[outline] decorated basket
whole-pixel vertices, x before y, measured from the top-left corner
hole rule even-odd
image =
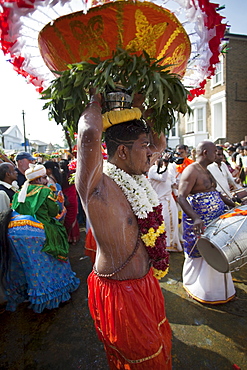
[[[50,70],[61,71],[67,69],[68,64],[84,61],[88,61],[93,57],[98,57],[102,60],[108,59],[112,56],[112,52],[120,48],[135,54],[140,55],[144,49],[151,58],[161,59],[165,57],[161,64],[173,64],[169,71],[183,76],[186,70],[187,62],[190,56],[190,41],[183,27],[176,17],[168,10],[149,2],[144,2],[116,1],[92,8],[85,14],[82,12],[76,12],[59,18],[52,23],[44,27],[39,34],[39,45],[41,54],[46,64]]]

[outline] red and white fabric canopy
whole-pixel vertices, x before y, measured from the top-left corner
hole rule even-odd
[[[6,58],[13,66],[14,70],[25,77],[27,81],[36,86],[37,91],[41,92],[54,79],[54,75],[48,68],[43,60],[39,49],[38,40],[39,32],[49,23],[53,23],[55,19],[74,12],[81,11],[87,12],[90,8],[107,3],[110,1],[86,0],[0,0],[0,46]],[[152,2],[173,12],[178,19],[182,24],[190,39],[191,45],[191,54],[187,68],[187,72],[184,78],[184,84],[192,90],[195,95],[200,94],[203,90],[205,79],[213,75],[215,70],[215,66],[219,61],[220,47],[225,31],[227,25],[223,22],[223,18],[219,13],[219,5],[206,0],[154,0]]]

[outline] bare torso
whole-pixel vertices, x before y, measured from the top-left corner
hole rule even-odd
[[[139,237],[137,249],[133,256],[124,268],[112,276],[107,276],[112,279],[128,279],[139,278],[145,275],[149,269],[149,259],[144,245],[139,236],[139,231],[136,217],[133,212],[130,205],[122,191],[114,181],[105,175],[104,175],[101,182],[97,186],[89,199],[88,204],[83,204],[87,211],[89,220],[93,228],[94,235],[97,243],[97,252],[95,266],[96,270],[101,274],[105,275],[109,275],[123,266],[135,249]]]
[[[215,191],[217,185],[215,180],[209,171],[203,167],[197,162],[195,162],[188,166],[187,172],[189,176],[193,176],[195,180],[194,183],[193,187],[191,189],[190,194],[195,194],[201,192],[206,192]]]
[[[149,269],[149,258],[145,247],[139,235],[139,230],[136,217],[128,201],[120,187],[109,177],[103,173],[103,162],[101,149],[102,123],[100,104],[90,104],[81,117],[78,127],[78,148],[76,180],[76,186],[97,243],[97,250],[95,266],[97,272],[112,279],[135,279],[145,276]],[[128,174],[142,174],[148,171],[151,165],[165,148],[165,136],[156,134],[152,132],[148,137],[146,133],[141,134],[134,141],[130,149],[126,146],[120,144],[113,157],[113,163]],[[94,95],[94,101],[100,102],[100,95]],[[134,250],[135,252],[130,260]]]

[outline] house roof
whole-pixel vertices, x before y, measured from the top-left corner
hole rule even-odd
[[[0,126],[0,129],[2,133],[3,133],[8,130],[10,126]]]
[[[8,136],[6,135],[12,136],[13,131],[14,133],[14,137],[17,129],[17,131],[18,131],[21,136],[23,136],[22,132],[21,131],[17,125],[13,125],[11,126],[0,126],[0,130],[2,131],[3,136]]]
[[[30,140],[30,142],[35,144],[39,146],[41,146],[48,145],[48,144],[39,140]]]

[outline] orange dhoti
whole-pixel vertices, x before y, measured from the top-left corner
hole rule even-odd
[[[90,227],[86,235],[85,244],[84,249],[85,247],[85,255],[89,257],[90,257],[92,264],[94,264],[96,256],[97,245],[94,237],[92,233],[92,231]]]
[[[171,363],[171,329],[165,313],[164,298],[157,280],[153,275],[152,268],[149,273],[142,278],[130,280],[116,280],[99,277],[92,271],[88,278],[89,300],[89,308],[94,321],[99,338],[104,344],[110,369],[161,370],[167,370],[172,368]]]

